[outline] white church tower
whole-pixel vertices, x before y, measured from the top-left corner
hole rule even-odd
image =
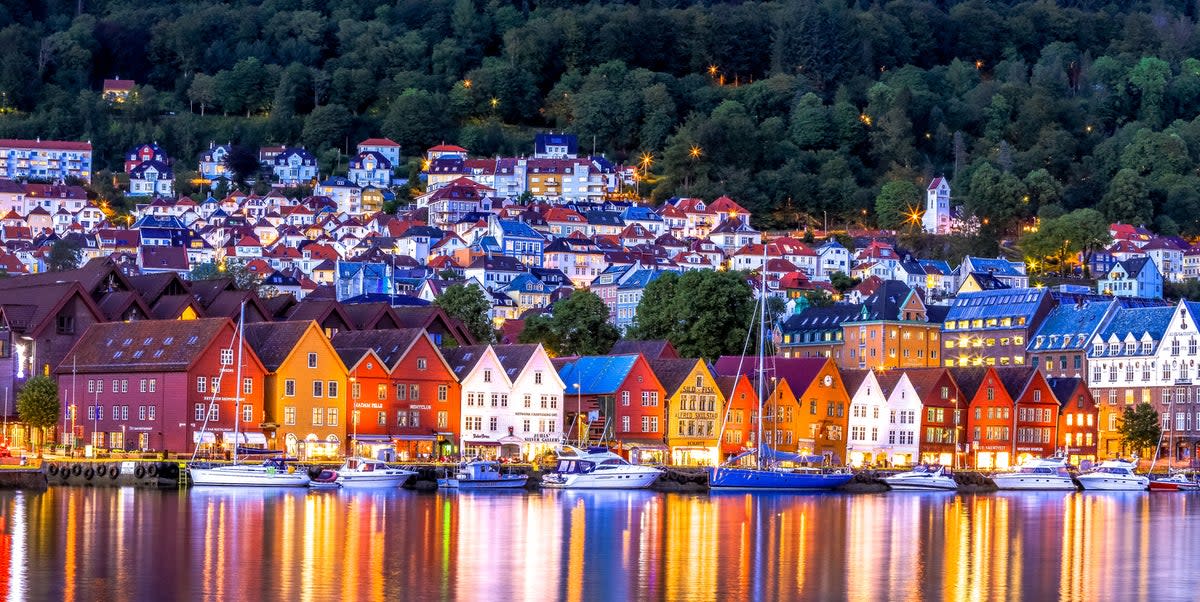
[[[925,211],[922,218],[924,232],[935,234],[946,234],[951,233],[950,188],[946,178],[938,177],[932,180],[927,189],[927,195]]]

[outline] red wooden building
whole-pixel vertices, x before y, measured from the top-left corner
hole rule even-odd
[[[1098,439],[1099,409],[1086,382],[1082,378],[1066,377],[1048,379],[1049,386],[1053,390],[1059,406],[1057,430],[1057,446],[1064,451],[1069,462],[1077,466],[1084,460],[1095,461],[1097,457]]]
[[[447,455],[456,444],[461,411],[461,390],[457,379],[429,334],[421,327],[387,330],[342,331],[333,337],[333,345],[350,369],[349,376],[360,384],[358,433],[355,438],[359,445],[368,447],[393,446],[401,458],[413,459]],[[387,390],[381,389],[382,377],[377,367],[366,367],[373,360],[364,359],[366,350],[371,350],[387,369]],[[379,411],[387,412],[381,420]]]
[[[564,405],[569,409],[580,408],[588,422],[590,439],[614,441],[620,450],[634,463],[658,463],[667,461],[666,426],[665,412],[667,393],[644,356],[640,354],[628,355],[588,356],[553,360],[564,386]],[[573,412],[569,411],[568,423],[574,423]]]
[[[102,448],[150,450],[189,453],[198,446],[207,451],[232,450],[235,418],[243,443],[260,444],[266,443],[260,428],[264,420],[263,389],[265,369],[248,345],[242,345],[241,383],[236,382],[238,354],[235,323],[224,318],[97,323],[89,327],[55,370],[62,398],[65,421],[80,444],[88,443]]]
[[[958,444],[959,461],[965,448],[966,417],[963,411],[967,403],[957,383],[948,370],[942,368],[906,369],[902,378],[907,379],[920,400],[922,407],[919,437],[919,456],[921,462],[954,465],[955,444]]]

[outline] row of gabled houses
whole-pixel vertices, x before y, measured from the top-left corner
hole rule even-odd
[[[551,358],[540,345],[473,345],[441,347],[422,329],[341,331],[330,336],[314,321],[266,322],[246,325],[242,336],[229,318],[99,323],[89,327],[54,370],[67,409],[59,436],[102,448],[226,454],[236,445],[282,450],[312,460],[359,454],[407,459],[479,456],[536,459],[565,441],[606,442],[635,462],[706,466],[761,444],[855,466],[907,465],[922,461],[997,469],[1062,450],[1076,462],[1095,459],[1102,442],[1113,437],[1104,420],[1115,410],[1096,405],[1081,378],[1046,378],[1038,368],[938,368],[891,371],[841,370],[826,358],[767,358],[762,362],[727,356],[713,362],[677,357],[668,343],[626,342],[605,356]],[[762,374],[770,384],[759,390],[753,381]]]

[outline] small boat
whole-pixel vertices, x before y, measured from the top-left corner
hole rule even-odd
[[[310,489],[337,489],[342,486],[337,482],[337,471],[325,469],[319,473],[317,477],[312,478],[309,485]]]
[[[932,466],[918,465],[910,471],[897,474],[883,479],[886,484],[893,490],[908,491],[915,491],[936,490],[949,491],[956,490],[958,486],[950,469],[944,466]]]
[[[1190,478],[1182,473],[1176,473],[1167,477],[1150,480],[1148,486],[1150,491],[1170,492],[1189,491],[1195,491],[1200,490],[1200,483]]]
[[[1064,458],[1058,456],[1044,459],[1032,459],[1020,465],[1015,471],[995,473],[989,476],[1000,490],[1077,490],[1078,488],[1067,468],[1067,464]]]
[[[368,458],[356,457],[347,458],[342,467],[336,471],[336,482],[344,488],[383,488],[400,487],[412,477],[417,472],[391,466],[384,462]]]
[[[558,463],[554,471],[549,472],[542,477],[542,486],[548,488],[573,489],[636,489],[647,488],[664,472],[654,467],[631,464],[620,456],[603,447],[591,448],[586,451],[570,446],[564,445],[558,454]]]
[[[303,469],[291,464],[287,458],[271,458],[260,464],[241,464],[210,466],[193,465],[188,468],[193,485],[200,486],[253,487],[307,487],[310,482],[309,474]]]
[[[1141,491],[1146,490],[1149,484],[1149,479],[1134,472],[1137,466],[1136,460],[1128,461],[1117,459],[1102,462],[1093,470],[1080,474],[1077,479],[1084,490],[1135,491]]]
[[[458,467],[453,477],[437,479],[439,487],[458,489],[515,489],[525,487],[528,480],[528,475],[522,474],[505,474],[499,471],[499,462],[477,459],[464,463]]]

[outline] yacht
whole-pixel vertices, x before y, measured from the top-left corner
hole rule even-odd
[[[453,477],[438,479],[439,487],[458,489],[515,489],[525,487],[528,480],[528,475],[522,474],[504,474],[499,471],[499,462],[477,459],[465,463],[458,467]]]
[[[734,457],[722,465],[708,469],[709,487],[715,490],[728,489],[770,491],[825,491],[834,489],[852,480],[855,476],[848,470],[819,468],[811,465],[824,460],[823,456],[807,456],[774,450],[764,445],[762,450],[753,450]],[[748,459],[756,463],[752,466],[741,466]]]
[[[358,457],[352,457],[347,459],[341,468],[337,469],[336,482],[343,488],[392,488],[401,486],[417,473],[413,471],[391,466],[384,462],[374,459]]]
[[[586,451],[570,446],[564,445],[558,456],[558,463],[555,469],[542,476],[542,486],[548,488],[575,489],[637,489],[649,487],[663,472],[659,469],[647,466],[634,465],[606,448],[590,448]]]
[[[999,490],[1074,490],[1079,489],[1068,471],[1065,459],[1057,457],[1042,459],[1032,459],[1020,465],[1016,470],[1009,472],[993,473],[990,477]]]
[[[188,469],[193,485],[200,486],[255,487],[306,487],[311,483],[307,471],[292,464],[283,458],[267,459],[263,464],[239,464],[216,466],[192,466]]]
[[[1148,487],[1150,491],[1164,491],[1169,492],[1192,491],[1200,490],[1200,483],[1182,473],[1176,473],[1167,477],[1156,479],[1150,481]]]
[[[908,491],[939,490],[948,491],[956,490],[958,486],[950,469],[943,466],[928,466],[920,465],[915,467],[910,471],[897,474],[883,479],[886,484],[893,490]]]
[[[1136,461],[1126,461],[1117,459],[1102,462],[1094,470],[1080,474],[1077,478],[1084,490],[1100,490],[1139,491],[1146,490],[1149,484],[1149,478],[1134,473],[1137,466]]]

